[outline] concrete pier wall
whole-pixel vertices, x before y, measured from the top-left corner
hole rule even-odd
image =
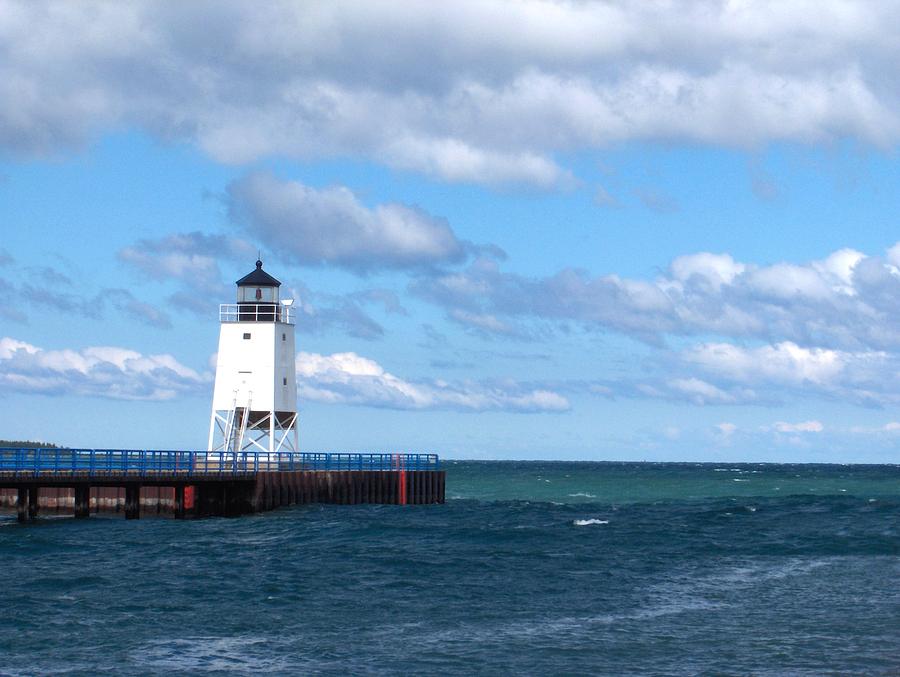
[[[257,472],[253,477],[241,479],[198,477],[172,482],[145,480],[141,482],[125,479],[118,481],[93,478],[78,481],[77,486],[62,486],[59,477],[52,482],[57,486],[45,486],[39,477],[4,482],[7,488],[0,488],[0,509],[12,510],[28,516],[77,513],[81,516],[100,513],[119,513],[130,518],[164,515],[175,516],[233,516],[293,505],[317,503],[350,505],[371,504],[421,505],[443,503],[445,499],[445,471],[402,471],[303,471]]]
[[[39,511],[43,514],[69,514],[74,509],[75,495],[75,488],[63,487],[40,487],[37,498]],[[125,511],[126,487],[91,486],[89,498],[89,509],[91,513],[119,513]],[[174,511],[175,488],[160,486],[158,487],[141,487],[140,492],[140,504],[141,514],[168,514]],[[0,489],[0,509],[15,509],[17,498],[17,488]]]

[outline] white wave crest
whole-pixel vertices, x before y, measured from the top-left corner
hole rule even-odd
[[[608,520],[592,519],[577,519],[573,521],[573,525],[576,526],[601,525],[605,525],[609,523]]]

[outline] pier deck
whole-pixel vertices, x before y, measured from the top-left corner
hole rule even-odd
[[[21,522],[33,518],[42,512],[72,511],[76,517],[86,517],[92,512],[123,512],[126,518],[135,519],[146,513],[170,514],[176,517],[233,516],[303,503],[378,504],[432,504],[444,502],[445,480],[436,454],[371,454],[285,452],[280,453],[130,450],[56,449],[0,449],[0,507],[15,508]]]

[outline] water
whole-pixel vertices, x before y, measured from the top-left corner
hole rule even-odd
[[[488,673],[493,674],[753,674],[758,675],[897,674],[900,663],[900,466],[822,466],[548,463],[452,463],[448,465],[448,503],[443,506],[303,506],[250,517],[193,521],[49,518],[21,527],[9,516],[0,517],[0,554],[5,578],[0,593],[0,674],[212,674],[268,672],[286,674]]]

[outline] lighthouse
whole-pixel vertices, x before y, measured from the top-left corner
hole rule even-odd
[[[295,339],[292,300],[281,300],[278,295],[281,283],[262,268],[262,261],[256,260],[256,269],[237,281],[237,303],[220,305],[220,331],[208,447],[209,451],[248,451],[263,452],[298,451],[297,396],[295,361]]]

